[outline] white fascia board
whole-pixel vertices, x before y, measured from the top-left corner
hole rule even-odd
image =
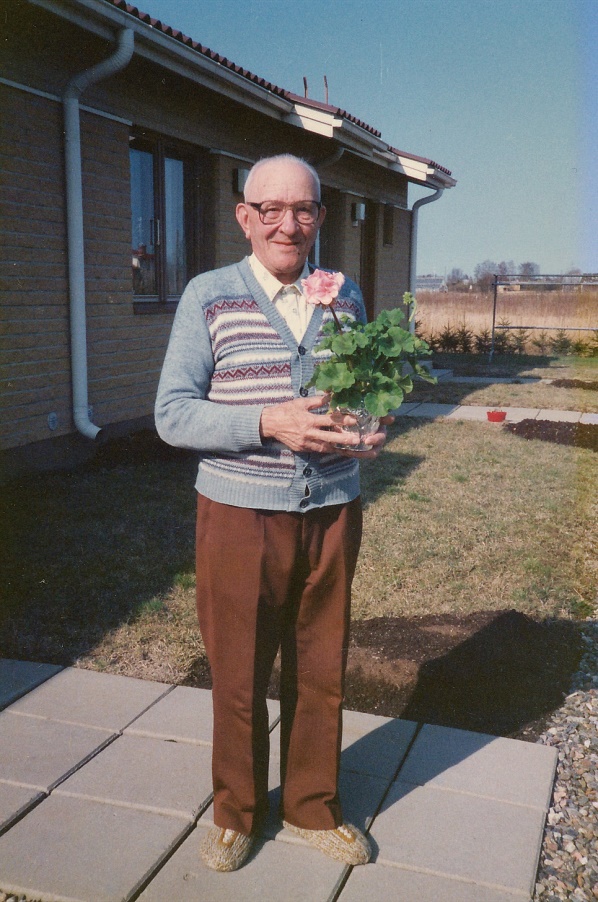
[[[363,156],[370,158],[377,150],[387,147],[385,143],[375,136],[349,120],[330,112],[295,102],[293,110],[284,117],[285,121],[290,124],[322,136],[335,139],[345,146]]]
[[[441,170],[431,165],[425,160],[414,159],[405,155],[395,154],[390,151],[376,155],[379,160],[384,159],[389,168],[406,176],[410,181],[436,188],[449,188],[456,186],[456,180]]]
[[[220,94],[275,118],[280,119],[294,107],[292,103],[166,34],[139,20],[124,11],[97,0],[28,0],[32,4],[43,8],[104,39],[115,39],[115,29],[128,28],[135,32],[135,54],[158,64],[171,71]]]
[[[344,121],[340,118],[330,114],[324,114],[319,111],[304,107],[299,108],[296,104],[293,110],[288,113],[284,118],[287,123],[306,130],[307,131],[330,138],[338,137],[334,132],[341,129]]]

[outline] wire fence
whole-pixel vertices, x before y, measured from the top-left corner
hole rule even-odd
[[[499,297],[504,294],[521,291],[530,292],[543,292],[560,291],[569,296],[580,295],[586,291],[596,296],[591,301],[596,318],[592,325],[586,326],[559,326],[558,332],[594,332],[598,330],[598,274],[582,275],[563,275],[541,274],[523,277],[516,274],[495,275],[493,283],[493,300],[491,342],[488,362],[492,361],[496,348],[496,334],[498,330],[508,330],[512,328],[511,324],[507,322],[497,322],[497,310],[499,306]],[[548,323],[533,323],[528,325],[517,324],[517,329],[528,331],[554,328]]]

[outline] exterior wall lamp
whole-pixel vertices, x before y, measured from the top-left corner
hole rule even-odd
[[[366,217],[366,205],[362,202],[357,203],[353,203],[351,207],[351,218],[353,227],[358,227],[359,223],[364,221]]]
[[[233,188],[236,193],[242,194],[244,190],[245,186],[249,173],[249,169],[245,168],[238,168],[234,170]]]

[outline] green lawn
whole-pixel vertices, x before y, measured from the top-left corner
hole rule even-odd
[[[388,446],[378,461],[363,463],[364,541],[355,580],[354,621],[375,617],[456,614],[514,609],[534,618],[576,618],[591,613],[597,594],[598,455],[590,450],[523,439],[487,423],[401,419],[391,428]],[[183,682],[203,655],[194,609],[194,454],[168,449],[148,433],[106,447],[94,463],[70,472],[35,475],[3,487],[1,502],[3,596],[0,609],[0,656],[72,664],[172,682]]]

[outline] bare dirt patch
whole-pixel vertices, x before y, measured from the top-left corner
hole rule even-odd
[[[353,623],[346,679],[345,708],[352,710],[533,741],[542,733],[547,719],[568,691],[582,654],[579,623],[563,620],[538,621],[513,610],[459,615],[450,614],[416,617],[379,617]],[[211,678],[206,659],[202,657],[196,661],[184,684],[211,689]],[[279,698],[279,664],[277,660],[268,693],[273,698]]]
[[[598,381],[588,381],[577,379],[557,379],[551,380],[551,384],[556,387],[565,388],[577,388],[590,391],[598,391]]]
[[[503,428],[513,434],[528,440],[533,439],[598,451],[598,425],[578,423],[555,422],[544,420],[526,419],[518,423],[505,424]]]

